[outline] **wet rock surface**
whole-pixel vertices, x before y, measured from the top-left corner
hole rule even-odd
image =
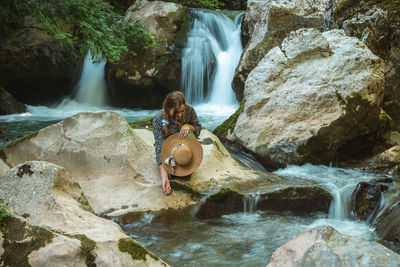
[[[24,104],[14,99],[14,97],[7,91],[2,87],[0,87],[0,115],[4,115],[16,113],[21,113],[26,111],[26,108]],[[2,134],[0,127],[0,139]]]
[[[309,216],[316,212],[328,212],[332,197],[330,193],[318,186],[308,185],[299,186],[291,185],[289,181],[275,176],[276,182],[279,181],[279,187],[275,182],[275,186],[265,180],[269,179],[265,177],[249,183],[239,184],[232,185],[232,189],[226,188],[221,189],[219,192],[212,195],[202,202],[196,216],[201,219],[218,217],[222,215],[241,212],[245,209],[260,210],[266,210],[283,213],[288,212],[292,214]],[[258,192],[244,191],[249,189],[249,184],[253,190]],[[246,205],[253,205],[253,207],[246,207]],[[285,182],[289,185],[284,186]],[[248,204],[244,203],[248,200]],[[307,182],[302,183],[307,185]]]
[[[356,219],[370,222],[378,210],[381,198],[381,185],[378,183],[374,183],[362,182],[357,185],[352,194],[351,201],[352,212],[355,214]]]

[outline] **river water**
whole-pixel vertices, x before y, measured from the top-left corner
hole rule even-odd
[[[289,166],[284,169],[276,170],[276,174],[290,178],[313,180],[330,192],[334,197],[329,214],[314,214],[307,217],[300,217],[257,210],[257,196],[249,196],[243,200],[243,212],[224,216],[217,219],[199,220],[194,217],[195,207],[187,212],[188,216],[178,216],[171,220],[157,220],[151,213],[145,214],[142,218],[130,221],[114,218],[129,235],[160,257],[172,266],[265,266],[273,252],[290,239],[313,227],[329,225],[346,234],[358,236],[368,240],[376,240],[372,227],[364,223],[353,221],[350,209],[350,196],[357,183],[361,181],[367,181],[384,176],[359,170],[349,170],[331,167],[307,164],[302,166]],[[231,19],[217,13],[192,10],[192,25],[187,46],[183,52],[182,63],[183,67],[182,86],[188,100],[194,107],[203,126],[211,131],[233,113],[238,106],[230,86],[235,68],[242,52],[240,41],[240,24],[243,13]],[[104,79],[104,62],[93,63],[87,55],[81,80],[73,95],[65,98],[51,106],[27,106],[27,113],[0,116],[0,123],[9,141],[0,141],[0,148],[12,140],[83,111],[116,110],[130,122],[153,116],[158,110],[133,110],[108,107]],[[235,157],[246,166],[263,170],[262,166],[243,153]],[[92,88],[101,88],[100,92]]]

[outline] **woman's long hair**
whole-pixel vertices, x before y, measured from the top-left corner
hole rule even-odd
[[[185,105],[186,107],[186,101],[185,97],[183,93],[179,91],[173,91],[167,95],[163,103],[164,114],[163,115],[164,119],[170,121],[175,121],[176,117],[176,111],[181,105]],[[167,125],[163,125],[162,130],[165,138],[169,135],[169,130]],[[171,115],[170,112],[173,108],[173,112]]]

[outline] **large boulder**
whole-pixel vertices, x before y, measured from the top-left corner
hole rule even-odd
[[[373,52],[384,60],[386,64],[385,75],[385,90],[384,99],[382,107],[395,121],[394,127],[398,130],[400,129],[400,31],[399,27],[400,23],[399,11],[400,7],[396,1],[344,1],[342,0],[332,6],[328,12],[332,14],[329,21],[329,29],[336,28],[343,29],[348,35],[357,37],[365,43]]]
[[[0,87],[0,115],[3,115],[17,113],[21,113],[26,111],[26,109],[25,105],[18,101],[7,91],[2,87]],[[0,138],[1,136],[1,127],[0,129]]]
[[[106,67],[106,73],[111,95],[115,105],[129,107],[152,108],[161,106],[164,97],[168,92],[179,89],[180,85],[181,67],[181,60],[180,53],[186,41],[186,34],[189,29],[190,18],[185,8],[178,4],[159,1],[148,2],[139,9],[131,8],[127,11],[126,18],[137,20],[144,23],[144,28],[153,35],[158,44],[157,47],[142,50],[135,55],[127,54],[118,61],[114,63],[108,63]]]
[[[357,266],[398,266],[400,263],[400,255],[394,252],[382,245],[373,241],[369,241],[356,237],[345,235],[340,233],[332,227],[323,227],[310,230],[289,241],[284,245],[276,250],[272,255],[271,260],[267,267],[273,267],[284,266],[288,267],[297,266],[321,266],[319,267],[338,266],[348,267]]]
[[[234,183],[253,180],[259,177],[257,173],[242,166],[234,160],[215,135],[203,129],[200,136],[204,151],[202,164],[190,178],[172,181],[173,192],[169,196],[165,196],[162,191],[159,170],[155,161],[154,138],[152,131],[144,129],[132,129],[121,115],[112,111],[104,112],[87,112],[78,114],[41,130],[15,143],[9,145],[0,150],[0,154],[9,166],[13,166],[28,160],[39,160],[48,161],[66,168],[72,175],[74,181],[79,183],[89,202],[97,214],[121,214],[130,212],[153,211],[170,208],[179,209],[195,204],[199,197]],[[118,197],[114,196],[118,191]]]
[[[323,17],[328,0],[297,0],[291,1],[269,0],[259,1],[253,0],[249,0],[247,4],[248,7],[243,22],[243,41],[250,39],[245,47],[238,66],[236,70],[232,85],[238,100],[243,98],[244,85],[248,75],[271,49],[281,44],[282,40],[292,31],[302,28],[315,28],[319,29],[322,25]]]
[[[21,32],[3,40],[0,44],[0,84],[6,88],[18,101],[28,104],[47,104],[52,103],[62,97],[71,93],[76,82],[79,77],[80,66],[80,62],[71,59],[69,51],[58,43],[48,34],[46,30],[40,28],[36,25],[29,23]]]
[[[61,167],[47,162],[33,161],[28,161],[16,166],[8,172],[0,174],[0,197],[15,214],[23,216],[26,220],[15,215],[5,218],[5,227],[1,229],[4,240],[3,247],[5,252],[2,258],[8,266],[25,266],[29,264],[33,266],[91,266],[165,266],[164,262],[160,260],[126,235],[116,223],[93,214],[92,209],[78,183],[73,182],[70,172]]]
[[[117,209],[128,210],[156,210],[164,208],[180,208],[192,204],[190,197],[180,192],[173,192],[173,196],[166,196],[162,193],[159,172],[155,159],[153,145],[146,142],[134,132],[123,117],[118,113],[111,111],[105,112],[89,112],[77,114],[58,123],[45,128],[19,142],[9,145],[1,150],[8,165],[13,166],[28,160],[39,160],[51,162],[65,168],[72,174],[74,181],[79,183],[82,188],[95,212],[99,214],[110,212]],[[118,197],[114,196],[118,191]]]
[[[227,137],[253,152],[264,165],[271,168],[283,167],[287,164],[299,164],[307,161],[320,164],[364,157],[369,154],[376,138],[375,134],[385,120],[381,114],[380,106],[383,98],[384,82],[384,62],[376,56],[357,38],[346,36],[340,29],[322,33],[315,29],[302,29],[290,34],[279,47],[272,49],[249,75],[245,88],[245,104],[233,132]]]

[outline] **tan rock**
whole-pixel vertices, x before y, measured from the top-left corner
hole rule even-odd
[[[184,184],[197,191],[204,192],[212,191],[218,188],[230,185],[239,182],[243,182],[256,179],[259,176],[254,172],[245,168],[235,161],[216,136],[208,131],[203,129],[199,138],[201,141],[209,137],[214,143],[207,145],[203,145],[203,160],[198,170],[192,174],[190,180],[184,183]]]
[[[29,264],[33,267],[46,266],[51,267],[66,266],[70,267],[74,266],[79,267],[83,267],[87,266],[84,259],[81,254],[81,242],[77,239],[75,239],[60,235],[53,238],[50,244],[46,245],[46,246],[34,251],[28,256]]]
[[[7,163],[12,166],[28,160],[41,160],[50,162],[64,167],[72,174],[74,181],[78,182],[96,213],[108,212],[124,207],[125,211],[140,210],[156,210],[164,208],[181,208],[193,203],[189,196],[181,192],[175,192],[170,196],[165,196],[161,189],[161,181],[158,168],[155,162],[154,146],[144,142],[130,127],[124,118],[117,112],[106,112],[80,113],[41,130],[36,134],[11,147],[4,149],[7,159]]]
[[[247,2],[248,7],[244,19],[244,28],[248,28],[248,33],[244,33],[250,37],[250,39],[245,47],[235,74],[233,82],[233,88],[238,99],[242,99],[245,82],[249,74],[269,51],[276,46],[280,45],[283,39],[292,31],[302,28],[315,28],[319,29],[322,23],[323,17],[328,0],[293,0],[289,1],[271,0],[257,1],[259,0],[251,0]]]
[[[341,234],[332,227],[323,227],[321,228],[315,228],[298,236],[279,248],[273,253],[268,267],[317,266],[325,267],[332,266],[346,266],[350,267],[355,266],[398,266],[400,263],[400,255],[378,243],[373,241],[369,241],[356,237],[352,237],[347,235]]]
[[[10,171],[10,167],[1,159],[0,160],[0,173],[3,173],[8,171],[9,169]]]
[[[160,266],[164,264],[161,260],[157,261],[151,257],[145,259],[132,259],[131,255],[122,251],[119,247],[119,242],[128,238],[132,242],[117,224],[111,221],[97,216],[90,212],[91,208],[88,204],[85,196],[77,183],[73,182],[70,172],[61,167],[47,162],[35,161],[27,161],[15,167],[5,174],[0,174],[0,196],[16,214],[24,214],[30,224],[43,227],[54,233],[74,239],[78,239],[80,243],[79,251],[85,254],[86,259],[90,256],[92,261],[99,266]],[[63,261],[77,254],[76,242],[60,245],[62,237],[54,239],[50,246],[36,252],[29,259],[38,265],[49,260],[56,260]],[[70,251],[57,252],[59,245]],[[144,254],[151,254],[143,248]],[[77,266],[81,265],[78,260]]]
[[[338,149],[348,141],[363,135],[373,134],[379,125],[380,105],[383,97],[384,79],[384,63],[377,57],[358,39],[345,36],[343,31],[335,30],[322,33],[315,29],[302,29],[292,33],[283,41],[281,46],[271,50],[250,74],[246,82],[244,110],[239,117],[231,139],[257,154],[266,166],[273,168],[284,166],[289,163],[293,164],[309,161],[316,163],[328,163],[346,155],[345,153],[337,154]]]
[[[396,145],[369,160],[367,164],[367,166],[368,166],[374,169],[385,168],[390,168],[394,166],[395,165],[400,164],[400,145]]]
[[[235,161],[217,137],[206,129],[203,129],[199,137],[199,141],[209,139],[209,144],[203,144],[203,160],[199,168],[192,174],[188,180],[176,180],[180,183],[183,184],[196,191],[201,193],[205,193],[216,189],[225,186],[238,182],[242,182],[256,179],[259,175],[245,168]],[[147,130],[136,129],[134,130],[142,139],[142,140],[148,144],[154,144],[154,137],[152,132]]]

